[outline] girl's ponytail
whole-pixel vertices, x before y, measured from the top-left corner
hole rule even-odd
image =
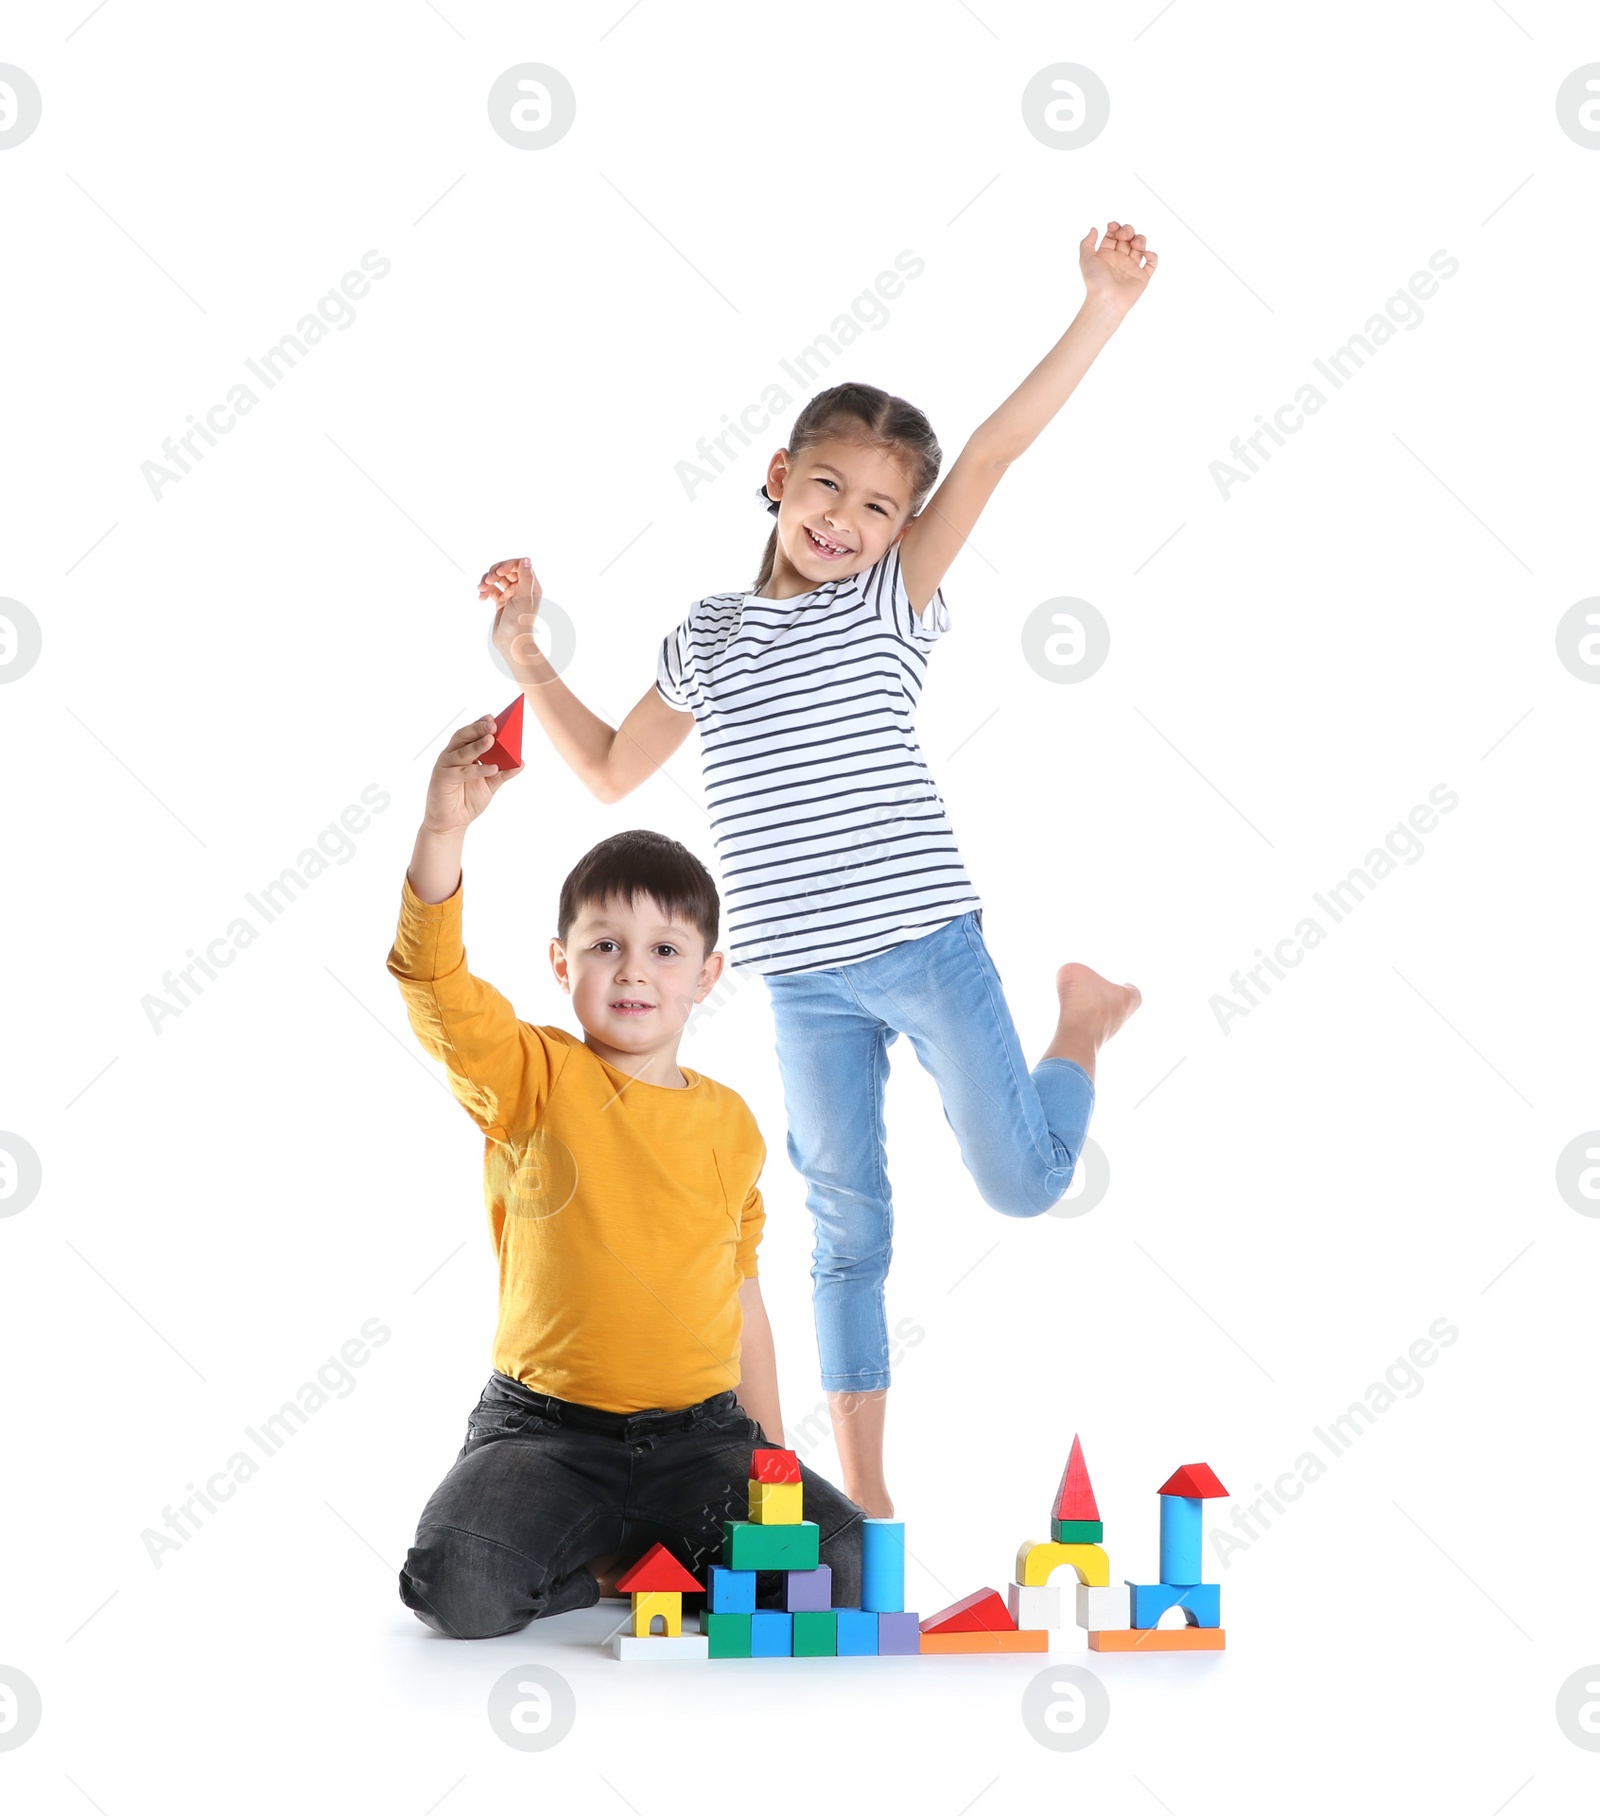
[[[751,590],[759,594],[770,579],[774,568],[778,537],[776,524],[770,532],[758,574]]]
[[[912,514],[921,509],[937,480],[943,454],[926,415],[909,402],[868,384],[844,383],[817,394],[800,410],[786,445],[791,456],[829,439],[850,439],[880,447],[900,461],[912,496]],[[771,577],[775,564],[779,533],[773,526],[752,591],[759,594]]]

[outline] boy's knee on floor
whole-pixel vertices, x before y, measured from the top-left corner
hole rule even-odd
[[[470,1639],[492,1637],[518,1629],[534,1616],[525,1584],[517,1584],[503,1566],[510,1559],[504,1548],[452,1527],[432,1530],[424,1543],[412,1547],[399,1577],[400,1598],[424,1623],[447,1637]]]

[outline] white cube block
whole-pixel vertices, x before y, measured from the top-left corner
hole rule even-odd
[[[1019,1630],[1058,1629],[1061,1625],[1061,1589],[1055,1585],[1026,1586],[1013,1581],[1008,1584],[1007,1599],[1010,1615]]]
[[[619,1632],[612,1639],[612,1648],[617,1659],[633,1661],[660,1661],[709,1658],[709,1638],[702,1634],[683,1634],[679,1636],[638,1636]]]
[[[1076,1586],[1076,1625],[1089,1630],[1126,1629],[1131,1627],[1131,1590],[1126,1583],[1106,1586],[1089,1586],[1081,1584]]]

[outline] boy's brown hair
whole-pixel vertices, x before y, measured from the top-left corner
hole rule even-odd
[[[634,829],[614,834],[591,848],[572,869],[562,884],[558,909],[558,937],[565,944],[572,924],[584,908],[601,906],[613,896],[634,902],[643,894],[655,900],[669,917],[685,921],[703,935],[706,955],[715,948],[719,929],[720,899],[714,881],[704,865],[683,844],[652,830]]]

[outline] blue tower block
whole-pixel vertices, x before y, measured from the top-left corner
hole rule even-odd
[[[899,1612],[904,1610],[905,1557],[905,1529],[902,1521],[867,1518],[862,1521],[862,1584],[861,1605],[864,1610],[876,1612]]]
[[[1201,1580],[1202,1502],[1200,1498],[1166,1494],[1160,1496],[1159,1572],[1162,1583],[1183,1586],[1198,1584]]]
[[[1210,1583],[1141,1585],[1126,1579],[1131,1590],[1131,1626],[1136,1629],[1155,1628],[1168,1608],[1182,1608],[1187,1625],[1205,1628],[1220,1627],[1220,1584]]]

